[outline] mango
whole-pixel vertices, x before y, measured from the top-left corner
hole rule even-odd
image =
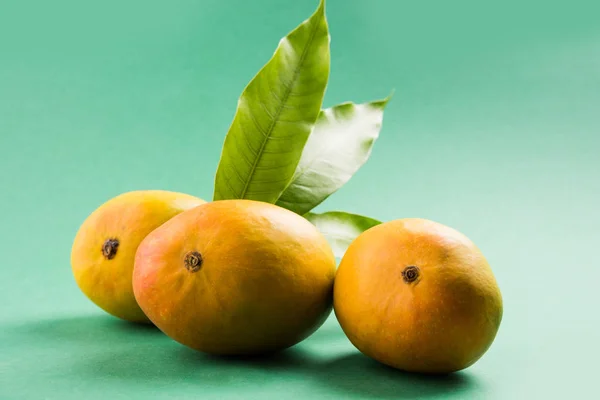
[[[448,373],[464,369],[476,362],[490,347],[497,334],[503,315],[502,297],[491,268],[481,252],[466,236],[447,226],[425,219],[401,219],[378,225],[366,231],[353,241],[342,259],[336,276],[334,292],[334,310],[342,329],[354,345],[364,354],[389,366],[411,372],[434,373]]]
[[[220,355],[249,355],[275,352],[294,345],[310,335],[324,322],[331,311],[335,265],[335,258],[326,240],[311,223],[295,213],[271,204],[248,200],[223,200],[205,204],[178,215],[148,235],[140,245],[136,256],[133,280],[135,298],[143,311],[157,327],[177,342],[202,352]]]
[[[150,322],[138,305],[133,294],[132,278],[135,254],[140,243],[152,231],[176,215],[186,210],[204,203],[201,199],[182,193],[153,190],[124,193],[104,203],[91,214],[81,225],[75,237],[71,253],[71,266],[76,281],[80,289],[92,302],[111,315],[129,321],[146,323]]]

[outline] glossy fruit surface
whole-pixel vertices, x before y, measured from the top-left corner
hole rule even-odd
[[[137,304],[133,293],[132,276],[136,250],[143,239],[152,231],[179,213],[204,203],[201,199],[182,193],[154,190],[128,192],[115,197],[100,206],[84,221],[77,233],[72,247],[71,258],[72,270],[76,281],[83,293],[99,307],[116,317],[133,322],[150,322]]]
[[[137,254],[134,275],[134,291],[139,304],[154,324],[174,340],[200,351],[216,354],[255,354],[276,351],[294,345],[308,336],[320,326],[331,312],[335,260],[331,249],[325,239],[312,224],[295,213],[271,204],[247,200],[224,200],[209,203],[181,214],[151,233],[141,244]]]
[[[352,343],[363,353],[387,365],[407,371],[430,373],[446,373],[466,368],[478,360],[492,344],[500,324],[503,312],[501,295],[492,271],[482,253],[467,237],[453,229],[435,222],[421,219],[401,219],[376,226],[361,234],[351,245],[342,260],[336,276],[334,295],[334,309],[341,326]]]

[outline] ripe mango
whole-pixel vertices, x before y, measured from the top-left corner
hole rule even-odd
[[[490,347],[500,326],[503,310],[501,293],[491,269],[480,250],[465,236],[452,228],[425,219],[402,219],[381,224],[362,233],[349,247],[341,262],[336,276],[334,292],[334,310],[342,328],[352,343],[363,353],[387,365],[407,371],[429,373],[447,373],[463,369],[475,363]]]
[[[136,256],[133,280],[134,293],[140,307],[155,325],[174,340],[199,351],[223,355],[242,355],[268,353],[292,346],[310,335],[323,323],[331,311],[333,284],[335,272],[335,258],[326,240],[311,223],[295,213],[271,204],[247,200],[225,200],[211,202],[178,215],[148,235],[140,245]]]
[[[152,231],[176,215],[186,210],[204,203],[201,199],[182,193],[154,190],[124,193],[104,203],[91,214],[83,223],[76,234],[72,248],[71,259],[72,270],[78,286],[87,297],[98,306],[110,314],[122,319],[135,322],[150,322],[137,304],[133,293],[132,280],[135,254],[140,243]]]

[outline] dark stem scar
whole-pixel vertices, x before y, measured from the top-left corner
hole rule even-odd
[[[186,254],[184,261],[185,268],[190,272],[197,272],[201,267],[203,262],[203,258],[201,254],[197,251],[193,251]]]
[[[103,255],[105,259],[110,260],[114,258],[116,256],[119,245],[119,240],[114,238],[108,238],[104,243],[101,250]]]
[[[420,276],[420,269],[416,266],[408,266],[401,272],[404,281],[407,283],[411,283],[416,281]]]

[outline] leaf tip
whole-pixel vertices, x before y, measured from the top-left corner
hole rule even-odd
[[[375,101],[371,103],[372,106],[377,107],[384,108],[390,101],[394,95],[395,93],[395,89],[392,89],[392,90],[388,96],[380,100]]]
[[[324,13],[325,9],[325,5],[326,1],[324,0],[320,0],[319,5],[317,11],[318,12]]]
[[[396,88],[392,88],[391,92],[390,93],[384,100],[387,102],[391,100],[395,93]]]
[[[313,13],[312,18],[323,18],[325,14],[325,0],[320,0],[319,3],[319,4],[315,12]]]

